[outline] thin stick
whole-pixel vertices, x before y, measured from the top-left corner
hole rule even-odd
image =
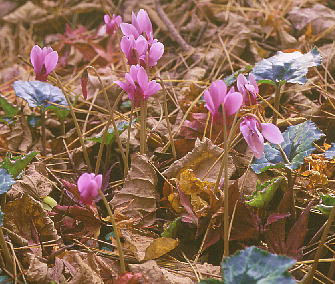
[[[164,100],[163,104],[165,117],[166,120],[169,137],[170,142],[172,150],[172,153],[175,160],[177,158],[175,145],[172,132],[171,125],[169,119],[168,107],[167,100],[167,93],[168,93],[164,83],[162,79],[160,77],[160,81],[162,85],[164,92]]]
[[[73,107],[71,101],[58,76],[54,71],[53,73],[56,79],[56,81],[58,85],[61,89],[66,99],[69,106],[70,111],[73,121],[74,122],[78,137],[83,150],[83,153],[86,164],[88,168],[89,172],[92,172],[92,169],[90,161],[87,150],[85,144],[80,127],[79,126],[77,119],[75,115]]]
[[[314,274],[317,268],[323,249],[323,247],[330,229],[333,222],[335,218],[335,206],[333,206],[330,213],[323,232],[320,241],[319,245],[314,257],[314,261],[312,266],[301,282],[301,283],[305,284],[309,284],[312,283]]]
[[[125,168],[125,172],[124,176],[126,177],[128,173],[129,167],[128,162],[129,164],[129,158],[130,138],[132,123],[134,110],[133,103],[131,106],[130,118],[130,122],[128,127],[127,136],[126,153],[126,160],[127,162]]]
[[[279,107],[281,95],[281,87],[280,83],[277,83],[275,86],[275,93],[274,104],[274,108],[277,112],[274,112],[273,114],[273,118],[272,123],[276,125],[277,123],[278,116],[277,113],[278,111],[279,113]]]
[[[105,206],[110,217],[113,228],[115,233],[115,237],[120,260],[120,266],[121,274],[125,273],[126,272],[125,263],[125,259],[121,241],[120,238],[119,231],[111,208],[103,192],[99,189],[99,194],[101,197]]]
[[[13,266],[13,262],[12,257],[10,253],[3,233],[2,227],[0,227],[0,244],[3,252],[6,268],[12,273],[14,273]]]
[[[146,101],[144,98],[141,103],[141,109],[140,113],[141,119],[140,138],[140,151],[141,155],[144,155],[146,151],[146,107],[147,109]]]

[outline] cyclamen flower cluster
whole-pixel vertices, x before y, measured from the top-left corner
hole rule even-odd
[[[153,33],[152,24],[146,11],[142,9],[136,14],[132,12],[132,23],[121,23],[120,26],[121,30],[124,35],[121,40],[120,46],[127,59],[129,65],[131,65],[130,72],[125,74],[125,82],[119,81],[115,81],[115,83],[128,93],[129,98],[135,106],[140,106],[143,101],[161,89],[161,85],[154,80],[149,81],[146,71],[143,67],[151,67],[156,65],[158,60],[161,58],[164,52],[164,45],[153,38]]]
[[[113,14],[111,18],[108,14],[104,15],[104,20],[106,27],[106,33],[110,35],[114,34],[115,32],[122,22],[122,20],[121,16],[117,16]]]
[[[98,197],[99,191],[101,189],[102,185],[102,174],[96,175],[93,173],[83,173],[79,178],[77,182],[77,185],[80,196],[80,199],[83,203],[88,205],[92,205],[93,201]]]
[[[222,111],[224,111],[226,118],[238,112],[242,105],[252,105],[257,103],[257,96],[259,89],[254,76],[250,74],[247,80],[244,75],[239,75],[237,79],[237,84],[238,92],[235,92],[234,86],[229,89],[229,92],[226,84],[221,80],[217,80],[210,85],[209,89],[204,92],[204,99],[206,103],[205,106],[211,113],[214,123],[222,121],[223,117]],[[261,158],[264,153],[264,143],[265,139],[274,144],[279,144],[284,141],[283,137],[278,127],[271,123],[261,123],[258,118],[252,115],[247,115],[242,118],[240,125],[240,130],[246,142],[254,154],[256,158]]]
[[[127,59],[129,65],[134,65],[139,64],[144,67],[152,67],[156,65],[158,60],[161,58],[164,52],[164,45],[157,40],[153,38],[153,33],[152,24],[146,11],[141,9],[136,16],[134,12],[132,14],[132,24],[126,23],[121,23],[120,26],[121,30],[124,35],[121,40],[120,44],[121,48]]]

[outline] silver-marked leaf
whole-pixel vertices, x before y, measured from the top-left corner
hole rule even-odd
[[[325,135],[312,121],[307,121],[300,124],[288,127],[288,128],[283,134],[284,142],[280,145],[285,153],[288,159],[289,163],[286,163],[277,145],[269,143],[265,143],[264,148],[264,154],[262,158],[258,159],[254,159],[253,163],[251,164],[251,168],[258,174],[272,168],[281,168],[285,167],[292,170],[299,168],[303,163],[305,157],[312,153],[315,149],[312,143],[318,140]]]
[[[288,257],[269,253],[254,246],[252,246],[238,252],[234,255],[227,258],[222,262],[222,268],[224,283],[229,284],[255,283],[262,284],[292,284],[297,282],[288,274],[287,270],[295,264],[296,260],[292,259]]]
[[[269,204],[284,178],[282,177],[279,177],[272,179],[261,184],[259,182],[256,186],[256,190],[251,194],[253,195],[246,196],[247,201],[245,202],[250,206],[259,208],[263,208],[265,207]]]
[[[48,108],[52,106],[58,106],[56,105],[66,106],[68,105],[65,97],[61,90],[57,87],[53,86],[49,83],[38,81],[15,81],[13,85],[15,91],[17,96],[27,101],[30,107],[37,107]]]
[[[322,58],[318,50],[315,48],[309,52],[303,55],[300,51],[295,51],[291,53],[287,53],[279,51],[277,54],[269,58],[262,60],[256,64],[252,72],[255,76],[257,81],[262,80],[270,80],[276,83],[283,82],[296,83],[301,84],[305,84],[307,81],[306,75],[309,67],[317,66],[321,64]]]
[[[15,181],[11,175],[10,175],[6,169],[2,168],[0,168],[0,194],[3,194],[7,192],[15,182]]]

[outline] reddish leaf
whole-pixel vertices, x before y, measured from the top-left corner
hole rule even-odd
[[[282,219],[286,218],[290,216],[290,213],[284,213],[282,214],[278,213],[274,213],[272,214],[267,218],[267,222],[264,227],[266,230],[266,226],[267,227],[276,222]]]
[[[196,224],[198,227],[198,218],[193,211],[190,199],[190,197],[188,196],[180,190],[178,190],[179,195],[180,203],[184,208],[186,210],[187,214],[183,214],[182,216],[182,220],[183,222],[192,223]]]

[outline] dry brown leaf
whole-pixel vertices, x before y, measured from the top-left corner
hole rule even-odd
[[[13,201],[7,203],[3,206],[4,218],[4,226],[25,239],[30,243],[38,244],[38,243],[47,241],[58,240],[59,238],[53,222],[47,214],[45,210],[43,209],[42,204],[27,194],[23,194],[21,197]]]
[[[135,154],[132,159],[131,167],[123,187],[120,191],[116,192],[111,202],[112,207],[117,210],[122,208],[121,213],[128,218],[133,218],[138,225],[145,226],[150,226],[155,222],[155,218],[157,195],[156,190],[157,178],[155,170],[150,164],[147,157],[144,155]]]
[[[325,31],[325,33],[322,37],[326,39],[331,39],[331,40],[335,39],[335,11],[323,5],[319,4],[316,4],[310,8],[302,8],[296,7],[291,10],[288,15],[288,19],[293,25],[297,30],[302,31],[310,22],[313,34],[319,34]]]
[[[33,144],[32,134],[27,121],[26,119],[20,119],[20,120],[15,123],[15,124],[9,132],[6,137],[8,145],[8,149],[12,150],[13,151],[28,152],[31,148]]]
[[[168,169],[163,172],[163,175],[170,179],[171,178],[178,178],[184,169],[192,169],[197,178],[201,179],[202,181],[215,182],[217,178],[221,164],[221,160],[215,164],[215,162],[223,152],[223,149],[213,144],[209,139],[205,138],[203,141],[197,140],[194,149],[182,158],[174,162]],[[230,156],[228,164],[229,168],[229,178],[235,170],[235,165],[234,165],[231,157]]]
[[[23,178],[15,183],[7,194],[9,199],[13,199],[17,198],[20,194],[26,193],[31,196],[38,200],[40,200],[49,195],[53,188],[51,181],[44,175],[47,173],[43,173],[43,169],[46,167],[42,164],[34,163],[29,166],[29,167],[25,172]]]
[[[188,277],[183,276],[185,275],[179,275],[176,273],[174,273],[158,266],[156,262],[154,260],[150,260],[142,264],[130,264],[129,267],[131,272],[138,273],[142,273],[147,278],[149,283],[170,284],[190,284],[197,283],[193,281]]]
[[[75,262],[74,266],[78,269],[72,280],[67,283],[72,284],[80,284],[85,283],[98,284],[102,284],[104,283],[101,277],[100,278],[98,267],[94,259],[94,256],[90,255],[89,254],[87,260],[83,260],[79,253],[74,253],[73,256],[73,262]]]
[[[35,283],[47,283],[53,279],[48,278],[48,267],[47,263],[44,263],[39,260],[37,256],[33,254],[29,254],[29,267],[25,275],[26,276],[28,281]]]
[[[14,24],[21,23],[30,23],[35,20],[43,18],[48,14],[45,10],[34,4],[30,1],[28,1],[23,5],[4,17],[3,18],[4,21],[10,23]]]
[[[177,247],[179,242],[176,240],[171,238],[161,237],[162,238],[155,239],[147,248],[145,254],[145,260],[149,260],[158,258],[163,255],[169,252]]]

